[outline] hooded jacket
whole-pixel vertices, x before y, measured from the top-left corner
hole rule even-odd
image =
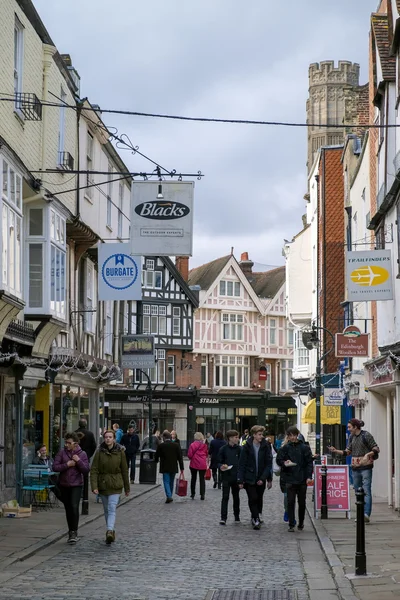
[[[242,447],[239,463],[238,474],[237,478],[239,484],[246,483],[254,486],[259,480],[264,481],[272,481],[273,474],[272,469],[272,450],[270,442],[264,439],[261,440],[258,456],[258,469],[256,469],[256,459],[253,444],[253,437],[249,437]]]
[[[89,461],[87,455],[78,445],[74,449],[70,450],[65,447],[59,451],[54,460],[53,467],[53,472],[60,472],[58,483],[61,486],[70,487],[74,487],[83,485],[83,476],[90,471]],[[79,461],[72,467],[68,467],[67,463],[71,460],[74,455],[79,456]]]
[[[218,458],[218,468],[221,468],[222,464],[232,465],[231,469],[225,471],[221,471],[221,478],[223,482],[233,483],[237,482],[238,471],[239,463],[242,447],[238,444],[232,446],[228,443],[221,447],[219,451]]]
[[[206,443],[198,440],[196,440],[189,447],[187,455],[190,460],[190,467],[199,470],[207,470],[207,461],[208,447]]]
[[[221,446],[222,448],[225,444],[226,446],[226,441],[222,439],[214,438],[211,442],[209,446],[208,453],[211,458],[210,468],[213,469],[217,469],[218,467],[218,456]]]
[[[312,478],[313,468],[313,459],[310,447],[300,440],[296,442],[289,442],[280,448],[276,458],[276,462],[281,468],[280,480],[282,484],[305,484],[307,480]],[[295,466],[287,467],[283,464],[287,459],[297,464]]]
[[[92,491],[97,489],[100,495],[108,496],[114,494],[121,494],[123,487],[126,493],[130,491],[130,486],[128,474],[128,468],[124,448],[116,442],[111,449],[103,442],[95,453],[92,464],[91,473],[91,485]]]

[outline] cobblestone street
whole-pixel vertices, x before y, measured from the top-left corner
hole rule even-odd
[[[2,585],[0,596],[1,600],[79,600],[90,599],[103,600],[113,597],[123,600],[146,599],[204,600],[211,589],[290,589],[297,590],[299,600],[327,600],[338,598],[330,572],[308,517],[303,532],[287,533],[287,525],[283,522],[282,497],[276,479],[273,488],[265,493],[264,525],[260,531],[253,531],[250,527],[246,493],[241,491],[241,524],[235,524],[230,514],[226,527],[219,525],[220,491],[212,489],[212,484],[208,482],[206,498],[203,503],[197,495],[195,500],[175,498],[172,504],[166,506],[162,488],[158,488],[120,507],[117,516],[117,542],[109,548],[104,544],[105,526],[102,518],[81,529],[81,540],[76,547],[69,547],[63,539],[22,562],[7,567],[7,574],[14,573],[9,580],[5,573],[0,574]]]

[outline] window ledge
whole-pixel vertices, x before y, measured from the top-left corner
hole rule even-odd
[[[25,124],[25,119],[24,119],[22,111],[14,108],[14,113],[15,117],[22,127],[24,128]]]

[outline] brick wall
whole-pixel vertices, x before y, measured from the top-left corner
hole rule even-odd
[[[167,350],[167,357],[173,355],[175,358],[175,384],[179,387],[187,387],[190,385],[196,386],[197,388],[201,387],[201,355],[195,355],[189,352],[175,351]]]
[[[319,234],[318,239],[321,280],[321,287],[319,311],[321,324],[334,334],[343,329],[340,320],[343,316],[343,310],[340,303],[344,301],[344,193],[343,170],[341,162],[342,148],[336,149],[327,148],[322,151],[320,163],[320,199],[319,222]],[[330,352],[325,362],[325,372],[335,372],[338,367],[339,360],[334,356],[334,352]],[[329,349],[332,344],[330,337],[325,336],[325,348]],[[324,236],[324,217],[325,219],[325,239]],[[327,261],[324,266],[324,254]]]

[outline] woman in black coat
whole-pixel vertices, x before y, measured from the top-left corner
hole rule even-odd
[[[220,471],[218,467],[218,457],[220,448],[226,444],[223,438],[223,434],[221,431],[217,431],[214,438],[210,443],[208,453],[211,459],[210,466],[212,472],[214,484],[213,486],[214,490],[218,485],[218,489],[221,489],[221,475]]]

